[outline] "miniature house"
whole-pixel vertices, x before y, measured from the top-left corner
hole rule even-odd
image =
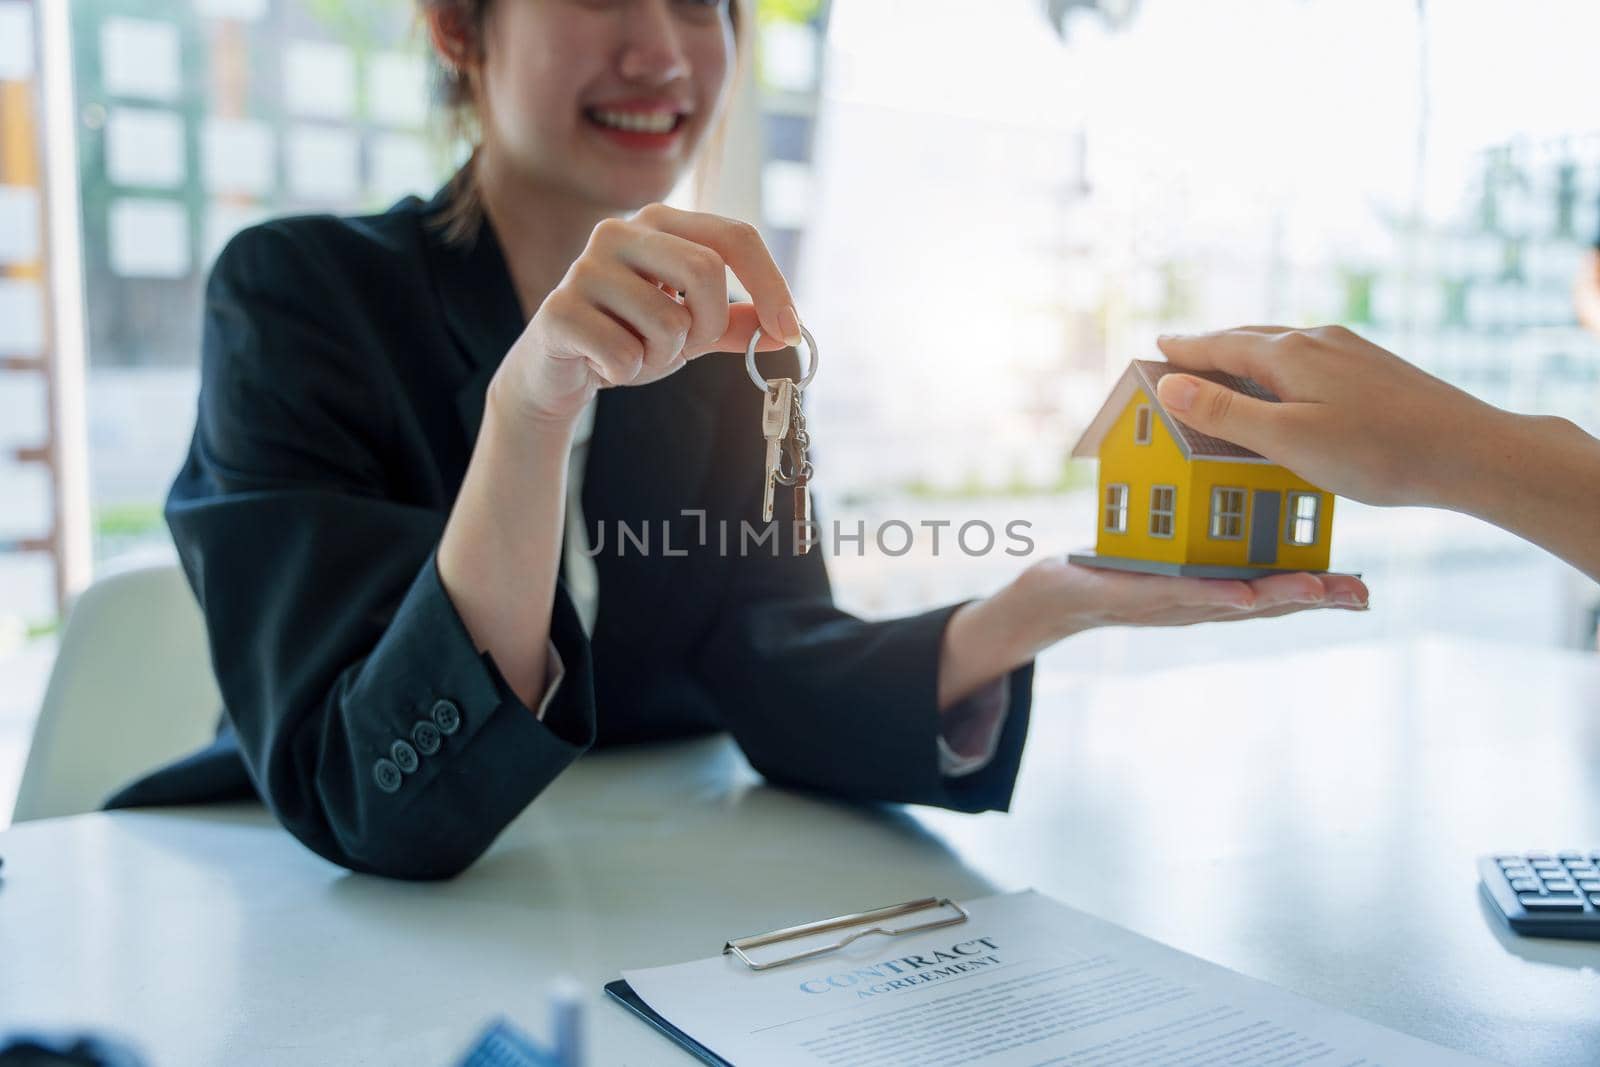
[[[1099,459],[1096,551],[1069,556],[1073,562],[1122,570],[1216,578],[1258,577],[1280,571],[1326,571],[1329,561],[1334,497],[1254,452],[1187,427],[1163,409],[1156,397],[1156,382],[1173,368],[1167,363],[1141,360],[1132,362],[1071,453],[1073,457]],[[1260,399],[1277,403],[1277,398],[1251,380],[1216,372],[1186,372]]]

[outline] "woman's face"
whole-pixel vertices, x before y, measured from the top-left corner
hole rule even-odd
[[[486,147],[528,178],[615,211],[628,211],[665,198],[686,171],[720,111],[734,52],[729,0],[498,0],[490,5],[484,28],[481,109]]]

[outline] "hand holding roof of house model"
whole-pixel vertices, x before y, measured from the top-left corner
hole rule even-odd
[[[1330,492],[1379,505],[1424,504],[1445,506],[1445,470],[1501,412],[1339,326],[1302,330],[1276,326],[1252,326],[1204,334],[1161,337],[1157,342],[1172,364],[1156,384],[1160,406],[1199,435],[1221,439],[1268,458]],[[1250,379],[1266,394],[1228,387],[1218,374]],[[1172,373],[1179,368],[1198,373]]]

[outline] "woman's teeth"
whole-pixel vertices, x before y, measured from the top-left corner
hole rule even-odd
[[[588,112],[591,119],[601,125],[625,131],[664,134],[672,132],[679,120],[678,114],[671,112],[621,112],[592,109]]]

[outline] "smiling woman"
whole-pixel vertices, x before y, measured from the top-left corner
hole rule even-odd
[[[508,4],[485,0],[419,0],[434,46],[441,95],[457,132],[474,145],[492,135],[529,164],[578,161],[585,145],[604,144],[620,150],[636,166],[653,158],[658,171],[627,178],[643,184],[669,171],[675,179],[702,141],[717,144],[726,88],[748,48],[741,27],[751,23],[742,0],[672,0],[686,29],[683,62],[691,64],[696,76],[665,92],[645,93],[596,81],[596,64],[603,68],[610,59],[596,43],[607,22],[636,5],[610,0],[555,0],[534,4]],[[458,175],[448,216],[453,236],[470,236],[482,211],[471,162]],[[622,175],[603,161],[573,171],[574,184],[586,192],[602,190]],[[647,192],[614,190],[641,203],[666,196],[659,184]],[[629,56],[632,72],[655,61],[648,53]],[[523,62],[530,54],[548,58],[538,63]],[[536,139],[531,132],[539,126],[547,132]]]
[[[856,800],[914,802],[974,812],[1007,807],[1026,737],[1034,653],[1096,624],[1175,624],[1268,615],[1365,600],[1358,580],[1285,573],[1248,584],[1087,573],[1055,557],[1028,569],[989,598],[870,623],[837,608],[823,564],[786,493],[755,551],[706,531],[748,528],[761,513],[761,405],[737,353],[758,342],[769,375],[797,377],[801,323],[788,283],[752,224],[659,203],[705,154],[725,108],[742,20],[736,5],[669,0],[428,0],[423,13],[453,99],[478,130],[471,160],[430,203],[408,197],[380,216],[282,219],[243,231],[220,256],[208,287],[202,393],[192,449],[168,497],[167,520],[205,614],[226,719],[215,745],[122,791],[113,804],[175,803],[255,791],[308,847],[349,868],[411,878],[448,877],[469,865],[508,823],[589,746],[727,730],[768,779]],[[659,552],[592,550],[605,527],[661,531]],[[730,304],[729,270],[752,298]]]

